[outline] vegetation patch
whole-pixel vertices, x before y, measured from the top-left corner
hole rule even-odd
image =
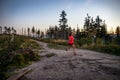
[[[63,49],[64,51],[65,47],[65,46],[58,45],[56,44],[48,43],[47,46],[52,49]]]
[[[39,45],[33,40],[27,37],[18,35],[14,35],[14,38],[12,42],[11,41],[11,35],[0,35],[0,79],[3,80],[4,80],[10,76],[12,74],[8,71],[11,70],[12,70],[11,73],[14,69],[19,68],[21,68],[26,66],[32,62],[32,61],[36,61],[40,59],[40,57],[37,52],[36,54],[33,50],[34,49],[39,49]]]
[[[45,55],[47,57],[51,57],[57,55],[53,53],[50,53]]]
[[[25,39],[27,40],[23,41],[25,42],[21,44],[20,47],[25,49],[26,48],[30,48],[34,49],[35,47],[35,49],[39,48],[39,46],[35,41],[30,39],[30,40]]]
[[[88,49],[93,50],[100,52],[108,53],[120,56],[120,46],[118,45],[109,45],[103,46],[99,45],[95,45],[91,47],[88,47]]]
[[[107,42],[109,43],[104,44],[103,40],[101,38],[97,38],[95,43],[94,41],[93,43],[93,39],[90,37],[85,37],[87,38],[82,38],[79,40],[75,40],[75,44],[76,48],[80,48],[85,49],[96,51],[106,53],[115,55],[120,56],[120,45],[116,44],[116,43],[118,40],[117,39],[113,40],[113,43]],[[48,39],[51,40],[47,42],[49,42],[47,46],[52,49],[63,49],[64,51],[66,44],[67,46],[67,41],[65,40],[59,40],[61,39],[56,40],[54,39],[52,40]],[[43,41],[44,43],[45,38]]]

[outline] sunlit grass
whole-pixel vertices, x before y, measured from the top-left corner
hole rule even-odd
[[[47,46],[52,49],[60,49],[65,50],[65,46],[60,45],[51,43],[48,43]]]
[[[55,53],[50,53],[45,55],[46,57],[50,57],[55,56]]]

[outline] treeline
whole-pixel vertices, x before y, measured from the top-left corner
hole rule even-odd
[[[87,17],[85,19],[84,28],[84,32],[85,32],[87,36],[93,36],[100,37],[100,38],[105,36],[107,34],[107,30],[106,26],[107,26],[104,19],[104,22],[98,15],[95,20],[92,18],[94,17],[92,17],[87,14]]]
[[[60,15],[59,23],[58,27],[57,25],[53,26],[49,26],[49,27],[45,32],[41,31],[39,30],[41,29],[37,29],[33,26],[30,30],[30,28],[27,28],[27,33],[25,34],[29,37],[40,38],[58,39],[64,39],[64,40],[68,39],[68,36],[70,32],[73,32],[76,39],[77,40],[79,40],[83,38],[92,38],[92,40],[95,44],[97,42],[95,41],[99,38],[101,39],[103,44],[105,44],[112,43],[114,40],[114,43],[119,44],[120,44],[119,38],[120,36],[120,29],[119,25],[116,29],[115,33],[109,34],[108,35],[107,28],[107,23],[106,25],[105,20],[101,19],[100,16],[96,16],[96,18],[94,18],[87,13],[86,17],[85,18],[83,27],[81,30],[77,25],[77,29],[72,28],[74,29],[72,29],[69,25],[68,27],[68,19],[66,17],[67,15],[65,11],[63,10]]]
[[[65,11],[63,10],[60,15],[59,24],[59,26],[50,26],[46,33],[47,37],[51,39],[67,39],[70,32],[73,32],[75,35],[76,40],[80,40],[81,38],[85,38],[89,37],[93,39],[93,40],[95,43],[97,38],[101,38],[104,44],[107,43],[111,43],[113,40],[114,37],[115,41],[117,37],[117,42],[119,42],[120,32],[120,28],[119,25],[116,29],[115,33],[111,34],[108,34],[107,29],[107,23],[106,25],[105,20],[101,19],[98,15],[95,19],[91,16],[90,17],[88,13],[87,16],[85,18],[84,24],[82,29],[80,30],[79,26],[78,28],[77,26],[77,30],[73,29],[70,27],[69,27],[67,23],[68,19],[66,17],[67,15]]]
[[[120,55],[120,27],[118,26],[115,31],[114,33],[108,33],[107,30],[107,23],[106,25],[105,20],[101,19],[100,16],[98,16],[95,18],[94,18],[88,14],[86,15],[83,27],[81,30],[78,26],[77,29],[72,28],[74,29],[72,29],[70,26],[69,27],[67,23],[68,19],[66,17],[67,15],[65,11],[61,11],[63,12],[60,15],[59,24],[60,22],[59,26],[50,26],[46,33],[47,36],[49,37],[46,37],[50,39],[46,40],[48,39],[41,40],[43,41],[52,43],[62,45],[66,45],[66,39],[67,39],[70,32],[73,32],[75,37],[75,43],[77,48],[81,48],[88,49],[101,52],[108,53],[116,55]],[[56,40],[57,39],[59,40]]]
[[[44,38],[45,34],[42,30],[41,32],[40,29],[37,29],[33,26],[32,28],[28,27],[26,31],[26,28],[22,28],[22,35],[23,35],[34,38]]]
[[[13,28],[15,27],[9,27],[5,26],[5,27],[0,26],[0,34],[16,34],[18,32]]]
[[[77,29],[72,28],[74,29],[72,29],[69,25],[68,27],[68,19],[66,17],[67,15],[65,11],[63,10],[60,15],[60,18],[58,22],[59,22],[59,26],[49,26],[49,28],[45,31],[40,31],[40,29],[36,29],[34,26],[31,28],[27,27],[29,28],[26,28],[22,29],[22,35],[28,36],[29,37],[38,38],[42,38],[57,39],[65,39],[65,40],[67,39],[70,32],[73,32],[75,36],[76,40],[80,40],[81,38],[85,38],[90,37],[94,39],[93,41],[96,42],[95,40],[98,38],[101,38],[102,39],[104,43],[108,43],[109,42],[111,43],[113,40],[113,38],[117,38],[116,41],[117,39],[117,43],[119,43],[120,32],[120,28],[119,25],[116,29],[115,33],[109,34],[108,35],[107,28],[107,23],[106,25],[105,20],[101,19],[100,16],[98,16],[95,18],[94,18],[87,13],[86,17],[85,18],[83,27],[81,30],[77,25]],[[4,26],[5,31],[3,33],[2,31],[2,27],[0,27],[0,33],[9,34],[11,33],[9,32],[13,31],[15,34],[16,32],[16,30],[12,27],[13,28],[7,27],[9,28],[5,27]]]

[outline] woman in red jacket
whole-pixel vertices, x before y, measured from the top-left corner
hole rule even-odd
[[[76,56],[75,47],[74,40],[73,33],[71,33],[69,34],[68,47],[66,49],[67,52],[69,48],[70,49],[71,46],[73,49],[74,56],[75,54]]]

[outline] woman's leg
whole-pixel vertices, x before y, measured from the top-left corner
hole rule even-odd
[[[70,45],[69,44],[66,48],[66,52],[67,51],[70,49]]]
[[[75,49],[75,45],[73,43],[72,48],[73,46],[73,52],[75,56],[76,54]]]
[[[70,49],[70,45],[68,45],[68,49]]]

